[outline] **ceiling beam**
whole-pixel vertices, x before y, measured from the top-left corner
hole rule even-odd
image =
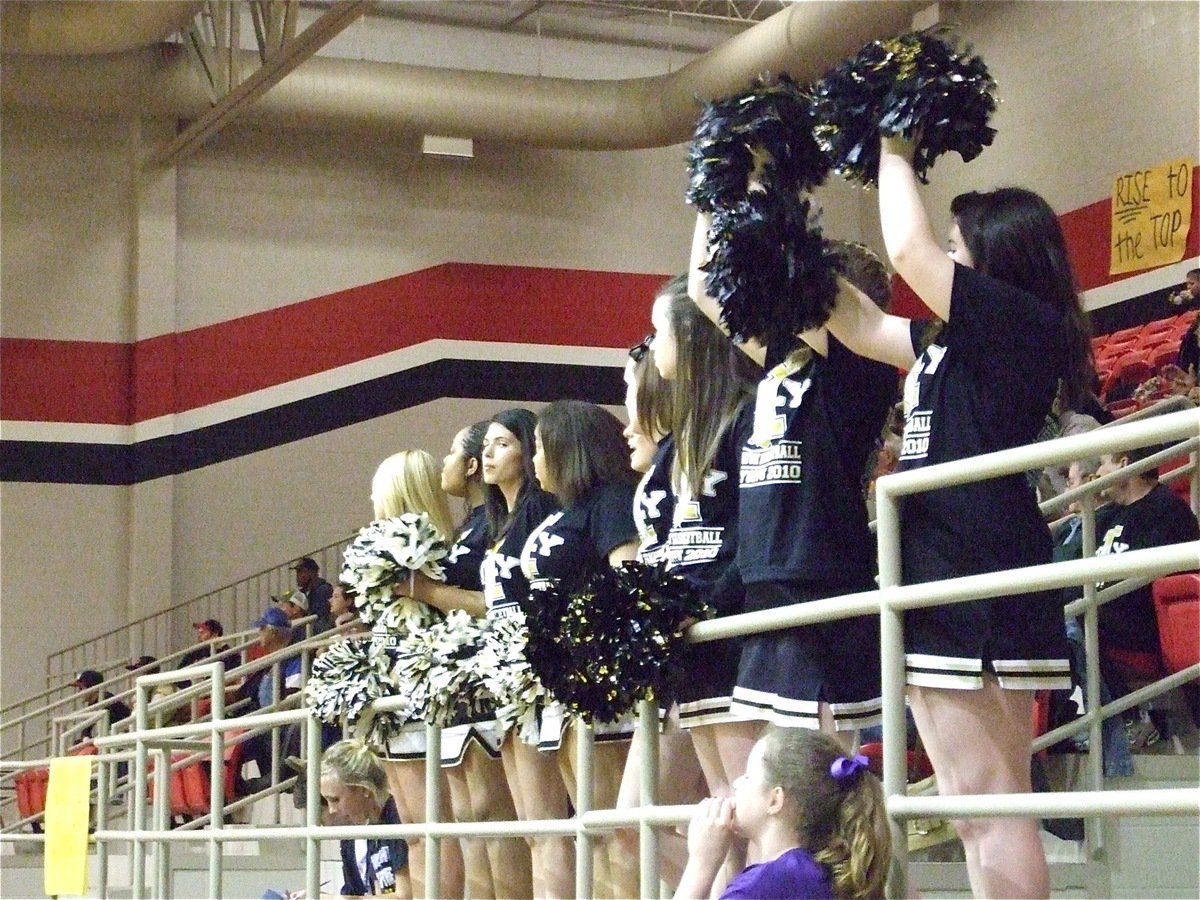
[[[259,98],[338,34],[359,18],[371,4],[371,0],[341,0],[315,20],[300,34],[292,38],[287,32],[295,27],[294,4],[289,2],[280,44],[267,58],[263,65],[242,83],[234,86],[206,112],[194,121],[171,141],[148,157],[145,163],[146,168],[158,168],[173,165],[199,148],[223,127],[231,122]]]

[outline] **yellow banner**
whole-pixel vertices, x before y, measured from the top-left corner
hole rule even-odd
[[[1178,159],[1154,167],[1121,174],[1114,181],[1112,199],[1110,274],[1119,274],[1152,268],[1179,261],[1183,258],[1192,218],[1192,177],[1194,161],[1190,159]]]
[[[90,799],[91,757],[82,756],[55,759],[51,761],[45,813],[44,891],[49,896],[82,895],[87,892],[87,860]]]

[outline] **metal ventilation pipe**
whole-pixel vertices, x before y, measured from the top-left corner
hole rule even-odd
[[[204,4],[195,0],[157,0],[151,3],[140,0],[106,0],[102,2],[61,2],[57,0],[5,0],[0,5],[0,52],[36,55],[79,55],[113,53],[141,49],[163,40],[188,24]]]
[[[695,123],[698,98],[709,99],[743,90],[756,74],[787,72],[799,80],[810,80],[869,40],[906,30],[921,2],[808,2],[795,4],[668,75],[616,81],[588,81],[455,70],[318,57],[306,61],[245,113],[242,121],[261,127],[307,130],[368,130],[410,134],[433,134],[565,149],[619,150],[666,146],[687,140]],[[3,104],[88,114],[194,117],[209,106],[203,86],[179,47],[168,46],[113,57],[45,58],[5,57],[0,89]],[[256,63],[256,55],[246,52],[247,71]]]

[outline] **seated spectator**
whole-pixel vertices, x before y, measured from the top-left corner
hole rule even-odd
[[[287,648],[292,641],[292,627],[284,611],[276,605],[266,609],[261,617],[254,624],[259,630],[259,643],[265,655]],[[243,782],[242,792],[254,792],[264,789],[269,783],[271,742],[269,730],[245,741],[243,757],[246,761],[254,760],[258,768],[260,779]],[[269,708],[276,701],[273,671],[274,665],[254,672],[240,687],[241,696],[250,699],[252,712]],[[298,654],[280,661],[279,701],[300,690],[301,662]],[[281,739],[281,750],[284,745]]]
[[[1061,386],[1051,412],[1057,424],[1055,437],[1066,437],[1084,433],[1100,427],[1100,422],[1090,414],[1072,409],[1064,396],[1064,391]],[[1044,477],[1038,483],[1039,498],[1044,501],[1063,493],[1068,488],[1068,464],[1057,464],[1046,467],[1043,472]]]
[[[1160,370],[1158,378],[1169,388],[1172,394],[1186,397],[1194,403],[1200,404],[1200,388],[1194,371],[1186,371],[1176,364],[1167,364]]]
[[[1100,556],[1194,540],[1200,535],[1197,519],[1185,501],[1158,482],[1157,470],[1152,468],[1112,487],[1105,493],[1115,504],[1098,541],[1096,555]],[[1099,609],[1102,647],[1114,647],[1140,652],[1159,653],[1160,643],[1150,587],[1145,586],[1103,606]],[[1103,456],[1097,474],[1103,476],[1149,457],[1163,448],[1152,446]]]
[[[290,624],[309,615],[308,598],[302,590],[294,590],[279,597],[272,597],[273,602],[278,610],[282,611],[287,618]],[[291,644],[298,643],[310,637],[311,623],[303,626],[292,626]]]
[[[396,805],[390,794],[385,771],[380,761],[363,741],[345,740],[331,745],[322,755],[320,791],[326,806],[325,825],[401,824]],[[344,885],[340,896],[391,894],[401,898],[411,898],[407,846],[402,838],[340,841]]]
[[[362,629],[352,629],[356,631],[360,630],[367,631],[366,624],[362,623],[355,608],[355,591],[340,582],[334,589],[331,601],[331,611],[334,616],[334,625],[338,626],[357,621],[362,625]]]
[[[334,587],[320,576],[319,566],[312,558],[304,557],[292,566],[298,590],[303,593],[306,599],[305,610],[317,618],[311,631],[313,635],[333,628],[330,604]]]
[[[130,706],[119,700],[113,700],[113,693],[99,691],[99,686],[105,680],[99,671],[93,670],[84,670],[79,672],[72,683],[73,687],[77,688],[85,706],[104,705],[110,730],[114,724],[129,717],[131,713]],[[93,738],[94,726],[90,725],[80,733],[80,739],[87,740]]]
[[[215,644],[203,643],[184,654],[177,668],[184,668],[207,660],[212,656],[226,653],[228,649],[225,644]],[[209,641],[223,636],[223,626],[219,621],[212,618],[193,623],[198,643]],[[231,662],[227,661],[225,665],[229,666]]]

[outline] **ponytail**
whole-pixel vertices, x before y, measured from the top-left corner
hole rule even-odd
[[[824,847],[812,851],[813,858],[828,868],[833,894],[840,900],[864,900],[883,897],[891,854],[891,838],[882,789],[877,778],[868,771],[861,771],[846,792],[837,810],[835,826]]]

